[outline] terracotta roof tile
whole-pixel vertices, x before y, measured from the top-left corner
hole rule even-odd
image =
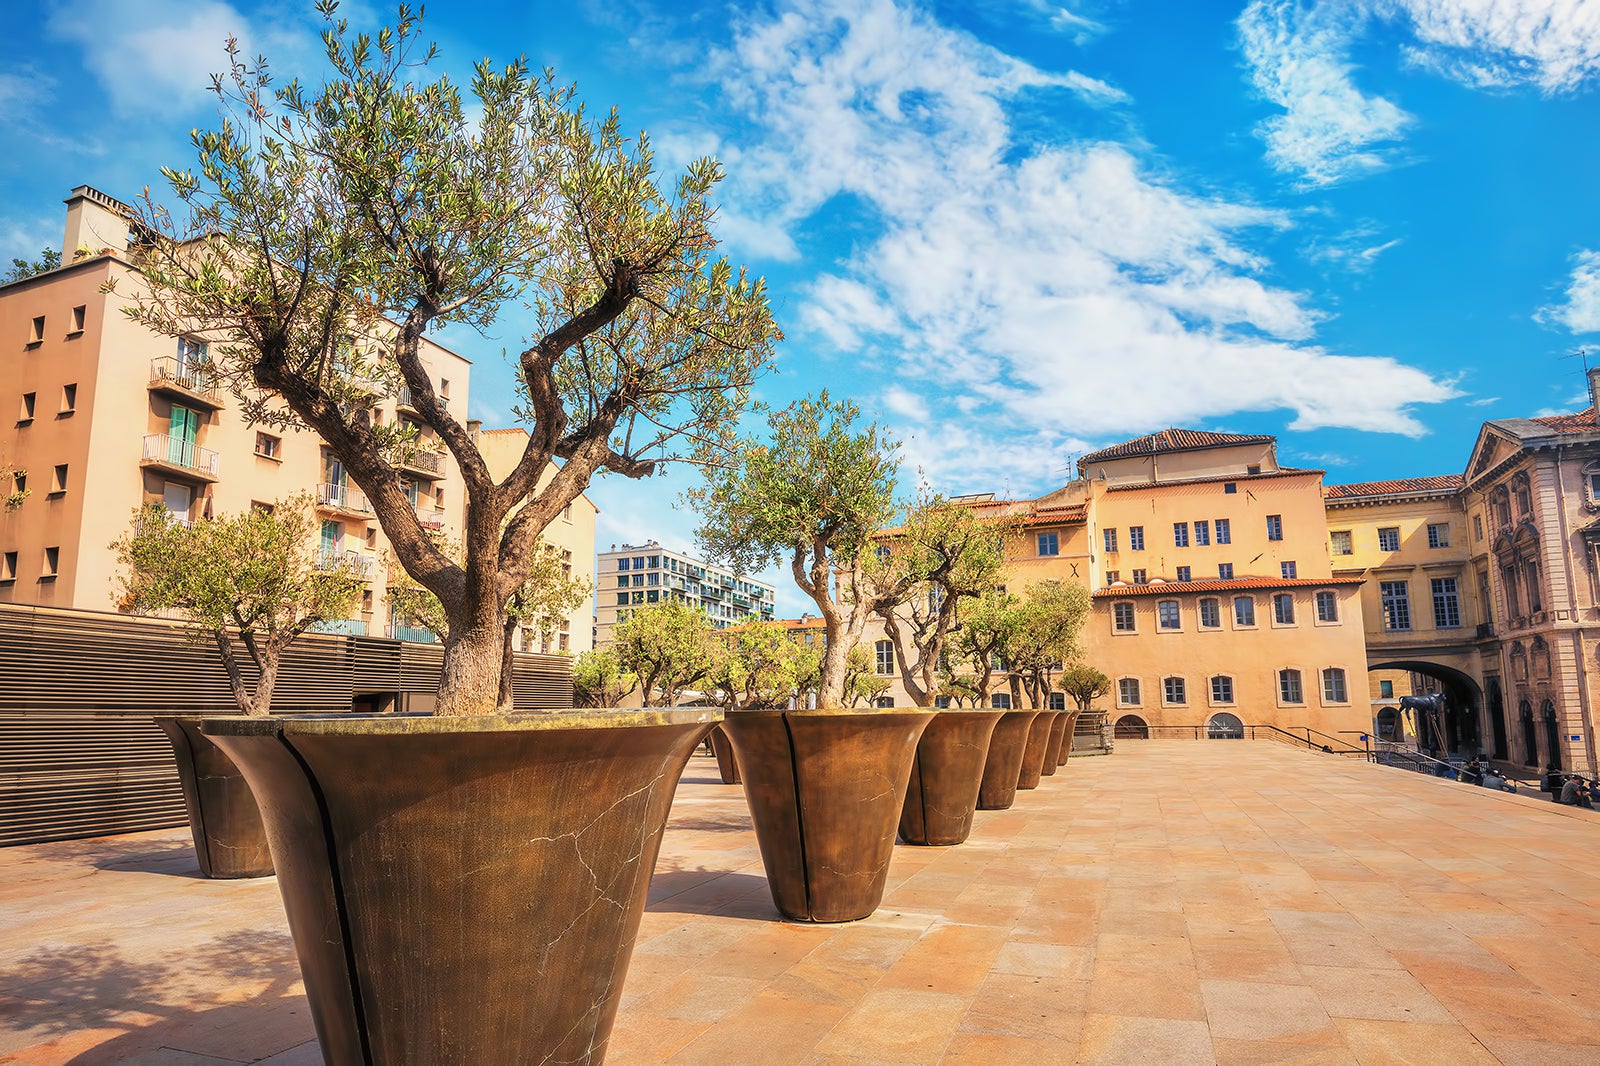
[[[1464,475],[1458,474],[1443,475],[1324,486],[1325,499],[1342,499],[1430,492],[1447,492],[1461,489],[1465,482]]]
[[[1580,412],[1535,418],[1529,419],[1560,433],[1578,433],[1593,432],[1597,429],[1595,409],[1592,405]]]
[[[1273,443],[1272,436],[1225,433],[1172,428],[1127,441],[1085,455],[1079,461],[1080,468],[1085,464],[1109,459],[1246,444]]]
[[[1178,582],[1173,581],[1142,585],[1117,585],[1094,590],[1093,598],[1120,598],[1124,597],[1260,589],[1277,589],[1358,585],[1363,583],[1364,577],[1344,577],[1283,579],[1266,577],[1250,577],[1221,580]]]
[[[1213,483],[1242,482],[1252,482],[1269,479],[1305,476],[1324,476],[1326,471],[1318,469],[1292,468],[1279,468],[1278,470],[1257,474],[1237,473],[1176,480],[1165,480],[1154,482],[1141,482],[1111,485],[1107,487],[1106,492],[1132,491]]]

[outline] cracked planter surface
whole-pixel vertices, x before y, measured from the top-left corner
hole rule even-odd
[[[1059,717],[1059,712],[1040,710],[1031,725],[1026,744],[1022,763],[1019,769],[1018,789],[1027,790],[1037,788],[1041,780],[1044,762],[1049,744],[1051,729],[1055,720]]]
[[[261,813],[242,773],[229,757],[199,731],[201,716],[163,716],[154,718],[155,724],[167,735],[173,750],[198,863],[202,874],[207,878],[226,879],[266,876],[274,872]]]
[[[1014,803],[1024,755],[1032,722],[1040,712],[1036,710],[1017,710],[1004,712],[994,731],[987,756],[979,793],[978,810],[1009,809]]]
[[[723,724],[736,753],[773,901],[783,916],[796,921],[841,922],[868,917],[881,903],[916,744],[935,712],[914,708],[868,710],[732,711]]]
[[[672,796],[689,757],[721,711],[697,710],[580,711],[488,717],[336,716],[288,719],[212,718],[202,728],[240,766],[260,804],[322,1052],[329,1063],[589,1063],[603,1060]]]
[[[917,845],[953,845],[963,843],[970,833],[991,737],[1004,711],[995,710],[939,709],[918,742],[899,823],[899,836],[905,843]]]
[[[719,725],[713,727],[710,732],[710,741],[723,784],[741,784],[739,768],[731,745],[723,728]]]

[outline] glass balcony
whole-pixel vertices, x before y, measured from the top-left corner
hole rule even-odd
[[[155,468],[209,482],[219,480],[220,457],[217,451],[199,446],[193,442],[163,434],[149,434],[144,437],[141,466]]]

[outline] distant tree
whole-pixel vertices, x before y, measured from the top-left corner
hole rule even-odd
[[[768,414],[766,438],[747,437],[737,442],[727,464],[709,470],[705,486],[688,493],[703,519],[696,536],[710,558],[727,562],[740,572],[755,572],[786,559],[797,586],[816,604],[827,634],[818,683],[818,706],[841,707],[846,691],[847,657],[859,640],[870,611],[862,595],[863,555],[872,550],[873,538],[891,514],[898,466],[897,445],[875,422],[861,427],[859,407],[846,400],[834,401],[825,391]]]
[[[939,675],[940,695],[949,699],[955,707],[978,706],[978,688],[973,675],[955,673],[947,668],[942,668]]]
[[[624,698],[638,687],[638,678],[623,669],[615,649],[610,646],[585,651],[574,658],[571,675],[574,691],[574,706],[604,708],[619,706]]]
[[[1052,687],[1054,673],[1079,653],[1077,638],[1090,609],[1088,593],[1082,586],[1050,580],[1029,586],[1017,607],[1019,616],[1002,653],[1018,695],[1025,695],[1029,707],[1042,708]]]
[[[1084,663],[1077,663],[1066,668],[1056,680],[1057,687],[1072,699],[1080,712],[1091,710],[1093,700],[1110,693],[1112,680],[1099,670]]]
[[[783,623],[768,620],[752,622],[718,634],[722,646],[707,679],[722,694],[724,706],[731,710],[764,707],[785,707],[815,681],[819,658],[815,650],[792,640]]]
[[[46,246],[42,251],[38,260],[31,262],[23,258],[12,258],[10,270],[0,279],[0,283],[8,283],[21,280],[32,276],[59,268],[61,264],[61,253]]]
[[[762,283],[716,255],[713,193],[723,174],[714,159],[697,160],[671,183],[661,181],[647,137],[628,138],[616,113],[594,121],[550,75],[539,77],[520,59],[500,68],[482,59],[465,87],[427,69],[436,49],[420,43],[417,19],[403,6],[396,24],[372,35],[351,31],[331,0],[318,0],[326,20],[324,80],[276,82],[263,59],[247,63],[230,41],[228,71],[212,80],[222,114],[217,128],[192,132],[196,169],[162,169],[178,212],[145,195],[136,220],[150,236],[135,252],[139,276],[127,313],[158,334],[201,337],[247,421],[307,428],[325,442],[367,497],[402,567],[437,597],[448,620],[438,706],[441,715],[489,714],[497,708],[506,604],[527,583],[539,535],[603,470],[638,479],[673,461],[698,461],[727,444],[778,338]],[[496,482],[458,411],[449,410],[424,364],[424,335],[452,325],[485,330],[507,307],[526,310],[533,334],[513,357],[520,418],[531,434],[514,470]],[[464,482],[463,554],[458,561],[437,548],[404,492],[400,459],[421,446],[448,450]],[[372,418],[376,405],[405,386],[426,436]]]
[[[138,614],[175,609],[196,637],[216,643],[239,711],[252,715],[268,714],[282,656],[295,638],[319,623],[347,618],[360,596],[364,576],[347,556],[324,556],[313,549],[315,524],[309,496],[301,495],[276,503],[270,511],[261,508],[188,526],[175,520],[157,503],[136,513],[131,529],[112,545],[125,571],[120,578],[126,606]],[[245,677],[236,643],[242,646],[259,673],[253,692]]]
[[[1005,653],[1022,623],[1022,614],[1017,597],[995,589],[964,609],[956,639],[958,653],[973,669],[971,681],[975,706],[983,706],[988,704],[996,670],[1005,668]]]
[[[883,621],[886,635],[894,643],[902,681],[910,698],[919,706],[931,706],[939,693],[939,668],[947,640],[963,605],[981,598],[999,587],[1005,557],[1004,546],[1017,527],[1014,518],[984,516],[973,509],[927,493],[906,509],[898,527],[880,537],[878,549],[866,565],[871,606]]]
[[[872,655],[864,645],[857,644],[846,656],[846,674],[844,680],[844,706],[856,707],[863,703],[871,706],[875,699],[891,687],[891,679],[875,673]]]
[[[612,628],[613,646],[621,666],[638,677],[644,706],[674,706],[682,690],[703,681],[716,665],[717,649],[713,646],[709,621],[704,612],[676,602],[665,602],[632,610],[627,618]]]

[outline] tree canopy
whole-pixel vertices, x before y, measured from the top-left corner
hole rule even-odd
[[[61,253],[46,246],[42,251],[38,260],[30,261],[24,258],[14,257],[11,261],[11,267],[0,280],[0,284],[13,282],[59,268],[61,264]]]
[[[1084,663],[1077,663],[1067,667],[1056,679],[1057,687],[1072,699],[1080,712],[1090,710],[1094,700],[1109,693],[1111,689],[1111,679],[1097,668]]]
[[[715,649],[713,666],[707,676],[707,682],[722,694],[724,706],[731,710],[767,707],[787,707],[791,699],[799,699],[805,691],[815,685],[819,659],[817,651],[792,639],[783,623],[771,620],[752,622],[726,630],[716,636],[720,645]]]
[[[265,58],[247,62],[229,42],[229,69],[212,81],[223,110],[217,128],[193,132],[195,166],[162,170],[177,205],[171,210],[146,193],[139,212],[144,232],[128,314],[159,333],[207,339],[216,369],[254,422],[308,427],[324,440],[369,499],[402,567],[438,598],[449,623],[438,713],[473,714],[495,710],[505,603],[526,583],[538,535],[601,471],[643,478],[668,461],[701,460],[732,443],[736,422],[778,339],[762,282],[715,254],[712,195],[723,171],[713,159],[696,160],[671,182],[661,180],[647,136],[627,137],[616,112],[593,120],[568,88],[519,59],[502,66],[479,60],[466,91],[428,66],[435,56],[408,8],[377,34],[356,32],[323,0],[326,69],[320,85],[273,84]],[[529,442],[514,470],[495,482],[462,420],[444,402],[425,364],[424,335],[452,323],[484,330],[510,305],[531,310],[534,331],[513,359]],[[464,479],[466,498],[461,559],[442,551],[425,532],[407,498],[396,459],[419,442],[372,416],[376,407],[404,386],[430,446],[446,450]],[[565,461],[542,486],[539,479],[557,457]]]
[[[704,613],[685,604],[669,601],[635,609],[612,629],[613,647],[621,667],[637,677],[644,706],[674,706],[683,689],[706,680],[716,665],[718,649],[714,646],[709,621]]]
[[[1030,707],[1043,708],[1055,674],[1079,654],[1078,635],[1090,609],[1088,593],[1082,586],[1050,580],[1029,586],[1016,605],[1018,616],[1001,653],[1013,681],[1026,695]]]
[[[571,675],[574,691],[574,705],[580,707],[610,708],[620,705],[622,699],[638,687],[638,677],[624,669],[614,647],[606,646],[585,651],[574,658]]]

